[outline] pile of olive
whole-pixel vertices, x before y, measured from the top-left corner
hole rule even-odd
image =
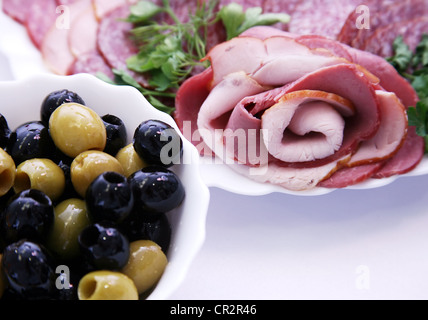
[[[0,296],[4,299],[137,299],[146,296],[159,280],[167,264],[167,253],[171,237],[171,228],[167,214],[181,205],[185,195],[184,188],[178,176],[169,168],[181,158],[183,150],[181,138],[171,126],[158,120],[143,121],[136,129],[131,143],[127,143],[127,133],[123,120],[113,115],[100,116],[87,106],[79,95],[68,90],[51,92],[42,102],[40,120],[27,122],[12,131],[4,117],[0,115],[0,246],[1,251]]]

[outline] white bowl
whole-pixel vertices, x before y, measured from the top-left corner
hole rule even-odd
[[[130,143],[136,127],[143,121],[150,119],[157,119],[168,123],[178,130],[174,121],[170,116],[152,107],[138,90],[128,86],[116,86],[108,84],[91,75],[83,74],[68,76],[59,76],[47,74],[42,74],[37,76],[31,76],[23,80],[0,82],[0,113],[4,115],[8,122],[10,129],[14,130],[17,126],[27,121],[40,120],[40,107],[43,100],[48,94],[56,90],[67,89],[78,93],[83,99],[87,105],[101,115],[110,113],[120,117],[124,122],[128,131],[128,138]],[[178,209],[168,213],[172,229],[171,245],[168,252],[168,265],[160,281],[147,299],[165,299],[169,297],[184,279],[189,266],[204,242],[205,236],[205,224],[209,201],[209,190],[200,177],[198,151],[187,140],[183,139],[183,164],[174,165],[171,169],[177,173],[185,187],[186,195],[184,202]]]

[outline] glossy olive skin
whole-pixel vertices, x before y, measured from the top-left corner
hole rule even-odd
[[[81,253],[89,265],[99,270],[105,269],[110,270],[120,270],[127,263],[129,256],[129,240],[117,229],[113,223],[107,222],[93,224],[85,228],[79,235],[78,240]]]
[[[89,186],[86,192],[85,200],[91,220],[94,222],[99,222],[105,220],[118,223],[127,218],[133,209],[134,201],[133,193],[126,177],[116,172],[107,171],[99,175]]]
[[[5,117],[1,114],[0,115],[0,148],[4,149],[7,147],[11,132],[7,121]]]
[[[127,177],[139,170],[143,169],[144,167],[148,166],[135,151],[133,144],[129,144],[119,150],[115,157],[121,165],[124,171],[124,175]]]
[[[102,271],[94,271],[87,274],[80,280],[78,287],[78,296],[79,300],[138,300],[139,296],[134,282],[126,275],[120,272],[108,271],[104,270]]]
[[[135,203],[136,207],[141,208],[148,213],[158,214],[161,213],[166,213],[176,208],[181,204],[185,197],[185,189],[179,177],[172,171],[163,167],[157,166],[149,166],[131,175],[128,179],[134,193]]]
[[[53,254],[61,259],[69,261],[77,257],[80,253],[78,238],[81,232],[91,223],[87,213],[85,201],[81,199],[72,198],[63,201],[55,206],[55,215],[54,224],[47,240],[46,246]]]
[[[107,133],[106,140],[107,138],[105,150],[103,151],[115,157],[119,150],[123,148],[126,144],[127,140],[127,134],[126,127],[123,121],[118,117],[114,115],[108,114],[101,117],[103,121],[106,128],[106,135]]]
[[[16,174],[16,167],[14,162],[12,158],[7,152],[0,148],[0,197],[1,197],[8,193],[9,191],[12,187],[14,183]]]
[[[3,252],[2,265],[3,271],[12,290],[21,298],[30,300],[49,299],[54,295],[55,289],[55,276],[54,263],[48,251],[42,245],[26,240],[20,240],[7,246]]]
[[[24,161],[34,158],[49,158],[55,149],[54,144],[50,136],[48,128],[41,121],[30,121],[32,122],[27,122],[19,126],[16,130],[11,133],[8,146],[6,151],[9,153],[14,160],[17,166]]]
[[[49,120],[49,131],[55,146],[61,150],[66,155],[73,158],[77,156],[81,153],[88,150],[96,150],[103,151],[106,145],[106,129],[102,120],[96,112],[89,108],[83,105],[75,103],[66,103],[57,108],[52,114]]]
[[[71,180],[75,190],[81,197],[85,197],[87,189],[92,182],[97,177],[104,172],[111,171],[123,174],[123,169],[117,159],[106,153],[99,151],[85,151],[78,155],[73,161],[71,165],[70,172]]]
[[[149,215],[145,214],[139,208],[135,208],[131,215],[124,222],[120,224],[121,228],[128,237],[129,241],[146,240],[150,240],[159,245],[164,253],[167,253],[170,245],[172,229],[168,217],[164,214]]]
[[[41,191],[33,189],[29,189],[23,191],[11,198],[0,218],[0,231],[3,239],[6,245],[24,238],[33,241],[40,242],[44,242],[52,227],[54,219],[54,208],[51,199]]]
[[[130,243],[130,258],[126,266],[122,270],[122,272],[132,279],[136,286],[138,293],[141,294],[153,287],[161,278],[167,265],[168,261],[166,256],[159,246],[154,242],[147,240],[138,240]]]
[[[48,125],[51,114],[60,106],[65,103],[72,103],[72,102],[81,104],[85,105],[84,100],[76,93],[66,89],[55,91],[47,95],[43,101],[41,106],[40,115],[42,122],[46,125]]]
[[[36,189],[44,192],[51,200],[55,201],[63,194],[65,187],[65,176],[63,170],[50,159],[34,158],[35,159],[30,159],[23,162],[17,167],[14,188],[15,192],[18,193],[27,189]]]
[[[4,292],[7,285],[6,280],[4,276],[4,272],[3,272],[1,264],[2,258],[2,254],[0,254],[0,300],[2,297]]]
[[[149,120],[141,123],[135,130],[133,138],[133,144],[137,153],[143,160],[152,165],[160,165],[166,167],[170,167],[175,164],[180,163],[183,152],[183,143],[181,138],[178,134],[176,130],[166,123],[158,120]]]

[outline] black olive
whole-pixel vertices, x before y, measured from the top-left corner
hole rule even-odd
[[[55,150],[55,146],[50,136],[48,128],[40,121],[30,121],[19,126],[16,130],[11,133],[7,148],[7,152],[11,155],[17,166],[24,161],[34,158],[50,158]]]
[[[134,204],[134,197],[130,186],[126,177],[118,173],[112,171],[108,171],[99,175],[89,186],[86,192],[86,203],[89,216],[93,222],[99,222],[105,220],[111,221],[116,223],[124,220],[130,214]]]
[[[148,120],[139,125],[134,132],[133,143],[135,150],[140,157],[149,164],[156,165],[160,165],[166,167],[170,167],[175,164],[180,163],[183,152],[183,142],[177,131],[168,124],[158,120]]]
[[[2,213],[0,220],[0,229],[1,235],[5,243],[9,244],[25,238],[32,241],[43,242],[46,238],[53,225],[54,217],[54,208],[51,199],[41,191],[33,189],[29,189],[21,192],[12,197]]]
[[[11,131],[8,125],[6,118],[1,114],[0,115],[0,148],[6,149],[4,148],[6,148],[10,137]]]
[[[3,253],[2,262],[2,268],[11,289],[19,298],[31,300],[51,299],[56,290],[55,284],[56,274],[53,259],[48,251],[42,245],[24,239],[11,244],[6,247]]]
[[[112,223],[107,221],[96,223],[85,228],[81,233],[78,238],[80,250],[87,263],[96,269],[119,270],[123,268],[128,261],[130,252],[129,241],[123,233]]]
[[[155,216],[149,216],[145,214],[140,209],[136,208],[129,217],[120,225],[129,240],[129,241],[148,240],[152,241],[159,245],[164,253],[167,254],[170,244],[172,228],[168,218],[165,214],[158,214]]]
[[[166,168],[159,166],[148,166],[132,174],[128,179],[134,194],[135,207],[140,208],[149,213],[157,214],[160,213],[166,213],[178,207],[184,199],[185,195],[185,191],[179,177],[172,171]]]
[[[65,103],[72,103],[72,102],[81,104],[85,105],[84,100],[76,93],[65,89],[63,90],[55,91],[46,96],[46,97],[42,103],[41,108],[41,119],[44,124],[48,126],[50,116],[58,107]]]
[[[123,121],[115,115],[108,114],[101,117],[103,121],[106,128],[107,139],[106,144],[104,151],[105,152],[115,157],[119,150],[126,146],[127,138],[127,133],[125,125]]]

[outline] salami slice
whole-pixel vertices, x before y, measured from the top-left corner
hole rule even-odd
[[[301,1],[295,8],[289,24],[289,31],[298,34],[313,34],[320,35],[335,39],[340,32],[341,28],[345,21],[347,16],[355,9],[359,2],[356,0],[313,0],[309,1]]]
[[[380,28],[371,36],[367,39],[362,49],[385,58],[394,55],[393,44],[394,40],[399,36],[403,37],[404,41],[413,52],[415,50],[421,39],[423,34],[428,32],[428,16],[423,16],[421,17],[404,21],[386,26],[387,27]]]
[[[368,38],[372,36],[378,29],[420,17],[428,15],[428,8],[426,0],[406,0],[383,7],[374,14],[370,15],[370,29],[360,29],[355,39],[351,43],[353,47],[363,49]]]
[[[357,25],[357,21],[359,20],[362,13],[357,10],[358,6],[348,15],[336,39],[341,42],[346,44],[351,45],[352,41],[357,37],[360,30]],[[383,8],[395,3],[399,1],[395,0],[381,0],[383,1],[375,0],[366,0],[361,2],[359,5],[365,5],[369,10],[368,14],[371,15],[377,14]]]
[[[112,68],[126,71],[131,75],[143,86],[148,86],[148,80],[142,75],[129,70],[126,63],[127,59],[138,53],[138,49],[130,38],[129,33],[133,26],[129,23],[121,20],[129,15],[129,5],[125,5],[117,8],[106,14],[100,21],[97,36],[97,42],[98,48],[108,65]]]
[[[112,79],[115,78],[110,68],[107,64],[104,59],[96,49],[94,51],[79,55],[70,68],[68,72],[69,75],[81,73],[86,73],[94,75],[101,73]]]

